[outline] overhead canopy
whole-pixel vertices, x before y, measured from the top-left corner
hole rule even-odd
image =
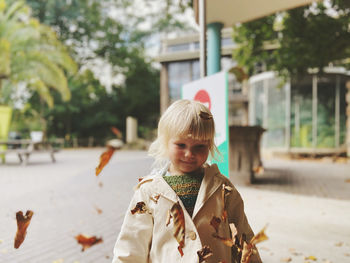
[[[223,23],[223,27],[230,27],[239,22],[246,22],[266,16],[281,11],[294,8],[305,5],[315,2],[315,0],[206,0],[206,24],[217,22]],[[199,0],[194,0],[194,5],[195,15],[197,23],[199,23],[198,16],[199,18],[198,3]]]

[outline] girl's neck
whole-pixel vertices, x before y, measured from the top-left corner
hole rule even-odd
[[[199,169],[189,172],[184,173],[179,171],[173,170],[171,164],[168,170],[168,172],[169,172],[171,176],[176,176],[188,174],[191,175],[199,175],[203,173],[205,168],[201,167]]]

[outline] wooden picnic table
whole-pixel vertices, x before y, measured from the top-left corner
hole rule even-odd
[[[63,145],[63,140],[58,139],[53,142],[45,141],[38,141],[27,139],[13,139],[11,140],[0,140],[0,156],[3,156],[2,161],[5,162],[5,158],[4,158],[6,154],[17,154],[21,164],[22,163],[27,166],[30,155],[34,153],[49,153],[49,154],[53,163],[56,161],[54,156],[54,152],[55,153],[59,151],[60,147],[54,147],[54,145]],[[7,147],[1,147],[2,145]]]

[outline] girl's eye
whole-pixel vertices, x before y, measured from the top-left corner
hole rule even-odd
[[[185,148],[185,144],[179,143],[177,144],[176,145],[180,148]]]
[[[204,145],[196,145],[195,147],[195,151],[205,151],[208,147],[209,146],[202,144]]]

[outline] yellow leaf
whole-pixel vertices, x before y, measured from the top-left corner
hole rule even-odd
[[[311,260],[316,261],[317,259],[317,258],[313,256],[312,256],[305,257],[305,260]]]
[[[250,243],[254,245],[256,245],[256,244],[261,242],[267,240],[268,238],[265,233],[265,230],[267,226],[265,226],[262,230],[251,239]]]

